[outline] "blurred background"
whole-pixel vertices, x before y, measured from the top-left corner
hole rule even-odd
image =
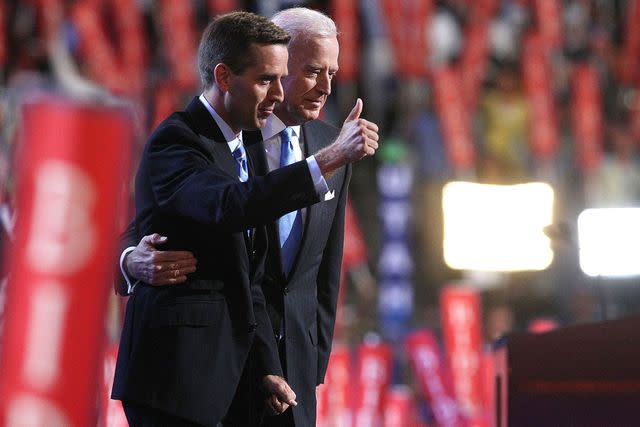
[[[640,279],[629,268],[622,273],[585,265],[580,253],[584,230],[577,225],[580,214],[587,209],[640,207],[640,63],[640,3],[636,0],[376,0],[293,1],[265,0],[3,0],[0,6],[0,165],[2,244],[11,241],[14,216],[15,176],[23,165],[16,161],[21,101],[31,93],[43,92],[92,101],[115,97],[128,104],[137,125],[131,151],[133,176],[145,139],[156,124],[200,92],[195,55],[201,30],[215,14],[241,8],[268,16],[285,7],[302,5],[322,10],[335,20],[341,33],[340,70],[324,112],[324,119],[339,126],[358,96],[364,100],[364,117],[380,125],[381,150],[354,166],[345,239],[344,280],[335,340],[335,348],[355,350],[364,343],[385,343],[392,351],[389,383],[411,383],[404,339],[418,329],[444,340],[446,290],[463,290],[477,298],[479,341],[484,349],[506,333],[546,330],[581,323],[620,318],[640,313]],[[515,220],[541,209],[534,221],[534,242],[516,239],[505,251],[535,250],[513,265],[474,262],[495,251],[494,243],[521,230]],[[125,300],[111,295],[106,325],[110,342],[117,343]],[[633,219],[619,234],[628,240],[595,243],[607,254],[624,249],[633,263]],[[526,183],[544,183],[542,200],[527,192]],[[477,184],[466,193],[446,184],[456,180]],[[616,217],[598,225],[601,235],[618,222]],[[526,192],[493,194],[475,191],[507,189]],[[435,421],[427,408],[420,413],[424,424]],[[463,200],[450,209],[442,201]]]

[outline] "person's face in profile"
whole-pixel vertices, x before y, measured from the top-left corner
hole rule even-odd
[[[288,54],[286,45],[278,44],[252,44],[248,54],[253,57],[253,62],[237,75],[228,70],[225,98],[225,106],[235,127],[240,129],[253,130],[264,127],[267,117],[272,114],[276,104],[283,101],[283,94],[282,79],[287,73],[287,66]]]
[[[289,46],[289,74],[283,81],[285,96],[285,101],[278,109],[278,116],[288,125],[300,124],[318,118],[319,114],[331,92],[331,82],[338,70],[339,45],[335,37],[325,38],[299,37],[291,42]]]

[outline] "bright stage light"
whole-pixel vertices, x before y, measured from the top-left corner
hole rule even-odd
[[[446,264],[453,269],[459,269],[485,271],[502,271],[545,270],[554,258],[549,239],[543,232],[543,227],[552,224],[554,191],[547,183],[530,183],[514,185],[490,185],[467,182],[452,182],[445,185],[443,192],[444,236],[444,255]]]
[[[580,267],[585,274],[592,276],[626,277],[640,275],[640,208],[611,208],[607,209],[586,209],[578,216],[578,231]]]

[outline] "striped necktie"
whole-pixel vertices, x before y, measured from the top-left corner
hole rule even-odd
[[[248,175],[247,158],[245,150],[241,141],[238,146],[232,153],[233,156],[236,161],[236,165],[239,179],[243,182],[247,181],[249,176]]]
[[[281,251],[284,273],[289,274],[295,260],[302,237],[303,226],[301,213],[299,210],[286,214],[279,218],[278,222]],[[281,133],[281,147],[280,168],[296,162],[292,139],[293,131],[291,128],[285,128]]]

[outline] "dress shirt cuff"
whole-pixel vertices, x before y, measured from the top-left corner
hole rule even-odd
[[[124,267],[124,261],[126,256],[136,248],[135,246],[131,246],[122,251],[119,262],[121,272],[127,284],[128,289],[128,293],[131,294],[138,282],[137,280],[132,284],[130,279]]]
[[[326,194],[329,190],[327,183],[322,174],[319,166],[314,156],[313,155],[306,158],[307,162],[314,186],[316,192],[321,200],[324,200]]]

